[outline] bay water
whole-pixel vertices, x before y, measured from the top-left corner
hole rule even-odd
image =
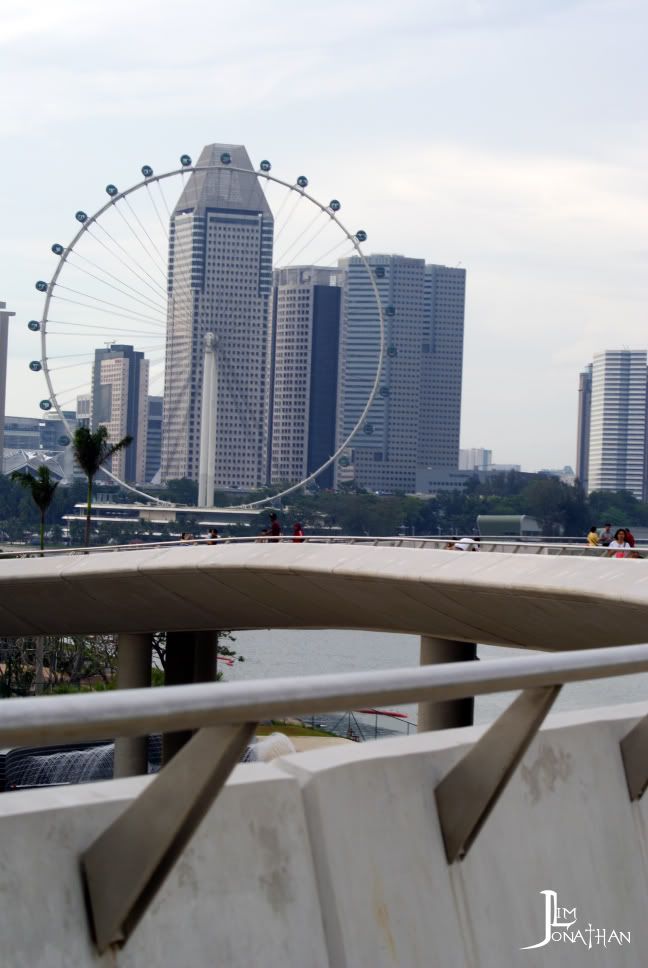
[[[419,665],[419,637],[405,634],[339,630],[272,630],[236,631],[234,643],[229,643],[246,661],[235,661],[232,667],[221,665],[226,680],[258,679],[411,667]],[[648,698],[648,673],[565,685],[552,711],[563,711],[641,701]],[[475,723],[487,723],[497,716],[510,702],[515,694],[499,693],[476,698]],[[501,658],[514,656],[522,659],[532,652],[502,647],[479,645],[478,656],[485,661],[496,661]],[[378,724],[384,729],[405,732],[405,726],[381,716]],[[389,708],[404,713],[412,723],[416,723],[416,704]],[[375,717],[359,716],[358,721],[366,727],[363,731],[368,738],[373,734]],[[318,717],[318,721],[331,722],[331,717]]]

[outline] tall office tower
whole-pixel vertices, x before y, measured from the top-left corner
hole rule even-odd
[[[91,420],[91,413],[92,397],[90,393],[85,393],[77,396],[76,401],[76,414],[77,426],[89,428]]]
[[[585,491],[588,492],[589,457],[590,435],[591,405],[592,378],[593,364],[588,364],[579,376],[579,386],[578,409],[576,472],[576,477]]]
[[[145,482],[151,482],[159,475],[161,464],[161,451],[163,404],[163,396],[148,396],[147,438],[145,476]]]
[[[4,448],[5,444],[4,438],[5,416],[6,384],[6,378],[8,351],[8,330],[9,318],[16,314],[7,310],[5,302],[0,302],[0,473],[2,473]]]
[[[629,490],[640,500],[646,499],[646,431],[647,351],[618,350],[595,354],[592,366],[588,490]]]
[[[487,470],[492,464],[492,450],[481,448],[471,448],[469,449],[460,449],[459,454],[459,460],[458,469],[463,470],[473,471],[480,470]]]
[[[394,255],[375,255],[368,258],[385,312],[387,350],[378,397],[342,463],[351,461],[357,485],[377,491],[416,491],[417,469],[431,467],[456,470],[458,465],[465,285],[465,270],[428,265],[423,260]],[[338,445],[351,432],[369,396],[378,361],[379,329],[373,288],[360,258],[341,260],[344,287],[340,358]],[[337,470],[338,482],[345,472]]]
[[[270,479],[272,483],[299,481],[321,466],[335,451],[336,406],[341,289],[337,284],[339,270],[315,267],[291,267],[277,270],[274,274],[273,305],[273,372],[270,435],[271,444]],[[321,488],[333,487],[333,467],[329,466],[316,480]]]
[[[111,442],[117,442],[129,433],[134,438],[132,444],[119,452],[112,458],[109,469],[122,480],[144,482],[146,454],[149,370],[149,363],[142,352],[135,351],[131,345],[112,344],[106,348],[95,350],[91,394],[91,425],[93,429],[105,424]]]
[[[187,477],[197,480],[199,467],[204,338],[208,332],[216,334],[217,376],[215,486],[259,486],[267,481],[269,385],[270,379],[270,334],[269,317],[272,280],[273,218],[244,146],[212,144],[203,149],[197,165],[220,166],[215,170],[192,173],[170,220],[168,306],[162,444],[162,480]],[[250,170],[250,174],[234,172],[221,160],[229,156],[232,166]]]

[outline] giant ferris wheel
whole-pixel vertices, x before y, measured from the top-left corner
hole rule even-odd
[[[270,497],[245,505],[249,507],[268,503],[308,484],[334,462],[347,463],[346,453],[356,433],[373,433],[367,416],[381,389],[381,375],[386,351],[385,317],[394,311],[383,305],[377,274],[361,249],[367,237],[365,230],[349,231],[340,217],[340,200],[320,201],[310,191],[307,176],[301,175],[291,182],[272,174],[270,161],[263,160],[256,171],[234,165],[230,152],[223,151],[214,165],[193,164],[189,155],[181,155],[180,167],[157,175],[149,165],[142,166],[140,180],[124,190],[111,183],[106,186],[107,201],[92,215],[81,209],[74,214],[79,228],[69,244],[53,243],[52,251],[58,260],[50,280],[38,280],[35,288],[44,295],[42,316],[27,323],[39,340],[39,350],[28,365],[32,372],[44,375],[47,391],[39,406],[44,411],[55,411],[67,429],[59,444],[68,445],[75,429],[71,415],[80,399],[89,400],[96,348],[128,343],[147,359],[149,396],[162,395],[168,358],[169,234],[177,201],[194,175],[215,176],[225,185],[242,175],[249,185],[261,184],[274,220],[273,268],[304,266],[326,267],[353,255],[364,270],[375,323],[373,369],[354,427],[316,470]],[[114,473],[107,472],[118,484],[149,500],[160,500]],[[185,279],[186,292],[178,294],[188,302],[193,298],[191,272]],[[227,367],[227,361],[219,360],[218,367]],[[226,368],[218,375],[228,379]]]

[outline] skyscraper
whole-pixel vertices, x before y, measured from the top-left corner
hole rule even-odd
[[[200,428],[204,338],[208,332],[216,334],[217,382],[215,482],[217,486],[255,487],[266,482],[268,445],[267,434],[270,373],[270,346],[269,315],[272,280],[273,218],[244,146],[215,144],[203,148],[197,166],[217,166],[211,170],[192,173],[170,219],[168,305],[162,443],[162,479],[198,478],[200,454]],[[251,171],[249,175],[231,170],[230,165]]]
[[[589,443],[588,490],[629,490],[639,501],[646,498],[646,397],[648,385],[647,351],[617,350],[595,354],[592,367]]]
[[[577,439],[576,477],[585,491],[588,491],[589,456],[590,434],[592,376],[593,364],[588,364],[581,373],[579,379]]]
[[[462,369],[465,284],[465,270],[425,264],[425,260],[394,255],[373,255],[368,258],[385,312],[386,352],[379,394],[342,464],[351,461],[356,483],[363,488],[382,491],[415,491],[417,468],[433,466],[456,470],[458,465]],[[344,287],[340,358],[338,445],[350,433],[368,399],[378,363],[379,349],[379,322],[371,280],[358,256],[341,261]]]
[[[131,482],[141,482],[145,481],[149,370],[149,363],[142,352],[135,351],[131,345],[113,344],[104,349],[96,349],[93,369],[91,395],[91,427],[106,426],[110,442],[117,442],[128,434],[134,438],[131,446],[120,451],[111,460],[110,469],[118,478]]]
[[[159,396],[148,396],[147,436],[145,482],[151,482],[159,474],[161,462],[162,421],[163,407],[163,398]]]
[[[270,479],[272,483],[299,481],[322,465],[335,451],[336,408],[341,290],[337,284],[339,270],[309,266],[280,269],[274,273],[273,307],[273,372],[270,435],[271,442]],[[320,487],[333,487],[332,465],[317,478]]]

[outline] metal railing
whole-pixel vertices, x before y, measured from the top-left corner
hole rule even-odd
[[[435,789],[436,810],[449,864],[463,860],[565,683],[648,671],[648,644],[595,650],[414,668],[257,681],[126,690],[110,693],[6,700],[0,704],[0,747],[20,743],[48,743],[119,736],[139,736],[158,730],[199,730],[85,851],[80,859],[91,932],[99,952],[126,943],[249,743],[260,720],[298,714],[311,714],[368,704],[373,706],[417,701],[437,702],[508,690],[523,691],[440,780]],[[648,715],[622,739],[621,749],[630,798],[638,799],[648,784]]]
[[[0,747],[20,744],[49,743],[143,735],[150,732],[183,730],[348,709],[423,701],[436,702],[492,693],[648,672],[648,644],[488,660],[373,671],[218,683],[202,683],[153,689],[128,689],[105,692],[11,699],[0,702]]]
[[[153,542],[135,542],[128,544],[112,544],[97,546],[47,549],[43,551],[30,547],[15,546],[10,550],[0,551],[0,558],[35,558],[106,553],[125,553],[149,549],[184,548],[201,545],[296,543],[291,534],[271,538],[266,536],[220,537],[215,540],[208,537],[194,538],[188,541],[177,540]],[[558,540],[524,541],[506,536],[502,538],[483,538],[479,541],[478,548],[480,552],[591,557],[605,557],[610,554],[609,549],[603,546],[588,546],[584,540],[579,545],[574,538],[571,543],[558,543]],[[307,535],[297,543],[307,544],[336,544],[417,549],[452,550],[451,545],[459,539],[455,537],[404,537]],[[636,551],[648,553],[648,549],[638,545]]]

